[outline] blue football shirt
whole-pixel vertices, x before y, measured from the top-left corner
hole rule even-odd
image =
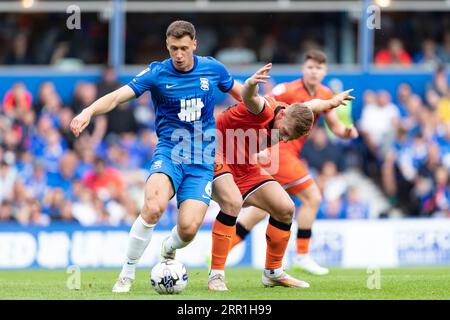
[[[155,109],[156,117],[156,131],[159,138],[164,139],[169,138],[172,131],[177,128],[185,128],[192,131],[194,124],[199,121],[206,124],[214,120],[213,114],[215,102],[214,95],[214,90],[217,86],[222,92],[227,92],[233,87],[234,80],[222,63],[211,57],[194,56],[194,67],[189,71],[185,72],[179,71],[173,66],[172,59],[168,59],[161,62],[153,62],[145,70],[140,73],[131,81],[128,84],[138,97],[146,91],[150,91]]]

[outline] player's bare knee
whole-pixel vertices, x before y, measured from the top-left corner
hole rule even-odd
[[[229,215],[236,216],[238,215],[242,207],[243,202],[241,197],[230,197],[222,200],[224,200],[225,201],[221,201],[220,205],[221,211]]]
[[[322,196],[320,192],[315,192],[310,198],[309,202],[311,206],[318,209],[320,205],[322,200]]]
[[[302,205],[309,206],[307,207],[318,209],[320,206],[322,200],[322,196],[320,192],[318,190],[317,192],[313,192],[309,194],[301,199],[302,203]]]
[[[154,211],[150,211],[142,210],[141,215],[145,222],[149,224],[156,224],[159,220],[162,214],[158,212]]]
[[[289,199],[291,201],[285,201],[279,205],[277,209],[273,212],[272,216],[277,220],[284,223],[290,224],[294,215],[295,207],[294,203]]]
[[[195,222],[191,224],[186,226],[178,226],[179,234],[180,237],[182,241],[188,242],[192,241],[195,237],[197,233],[200,226],[200,224]]]
[[[145,199],[144,205],[141,213],[143,218],[146,222],[150,224],[154,224],[158,222],[161,216],[164,212],[166,208],[167,207],[163,204],[154,199]]]

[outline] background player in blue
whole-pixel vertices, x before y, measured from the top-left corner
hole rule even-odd
[[[211,142],[201,143],[201,150],[192,150],[188,155],[172,152],[181,143],[174,138],[174,133],[181,131],[189,133],[188,143],[207,131],[215,133],[215,123],[213,115],[214,103],[213,89],[216,87],[240,100],[241,85],[233,80],[226,68],[218,61],[210,57],[202,57],[194,55],[197,44],[194,25],[185,21],[175,21],[168,28],[166,34],[166,44],[171,58],[161,62],[153,62],[127,85],[100,98],[74,118],[71,123],[71,129],[77,137],[87,127],[92,116],[108,112],[119,104],[139,96],[148,89],[151,93],[156,113],[156,127],[158,142],[152,161],[149,177],[145,186],[145,202],[140,215],[136,220],[130,230],[125,263],[117,281],[113,288],[113,292],[128,292],[135,277],[135,267],[151,240],[153,229],[166,208],[170,199],[176,194],[179,210],[177,225],[173,229],[170,236],[164,240],[161,254],[165,258],[174,258],[176,249],[185,247],[193,240],[204,219],[210,200],[214,165],[214,153],[210,162],[198,161],[198,157]]]

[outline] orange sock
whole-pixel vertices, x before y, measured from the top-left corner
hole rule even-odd
[[[300,254],[306,254],[309,252],[309,248],[310,238],[297,238],[297,253]]]
[[[232,244],[231,249],[239,243],[243,241],[250,231],[246,229],[243,225],[238,222],[236,224],[236,232],[232,239]]]
[[[233,248],[239,243],[243,240],[238,234],[235,234],[232,239],[231,249]]]
[[[277,269],[282,267],[282,261],[289,241],[290,233],[290,224],[287,224],[277,221],[271,217],[270,217],[266,232],[266,239],[267,245],[266,258],[265,269]]]
[[[227,257],[232,246],[232,240],[236,233],[236,225],[235,227],[236,218],[226,214],[220,211],[214,222],[212,230],[212,251],[211,270],[224,270]]]
[[[309,251],[309,246],[312,234],[311,229],[298,229],[297,234],[297,254],[307,254]]]

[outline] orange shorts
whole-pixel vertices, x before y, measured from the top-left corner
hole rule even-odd
[[[273,177],[266,172],[261,166],[257,164],[239,165],[229,165],[225,163],[224,159],[220,156],[216,156],[215,160],[214,173],[214,181],[223,176],[228,174],[233,176],[233,178],[240,191],[244,201],[254,192],[261,187],[267,183],[272,181],[276,181]]]
[[[274,156],[270,154],[270,160],[269,164],[261,164],[262,167],[275,178],[290,195],[295,195],[312,185],[314,181],[310,175],[307,168],[303,162],[294,154],[287,152],[282,149],[280,149],[278,160],[278,166],[273,165],[276,160]]]

